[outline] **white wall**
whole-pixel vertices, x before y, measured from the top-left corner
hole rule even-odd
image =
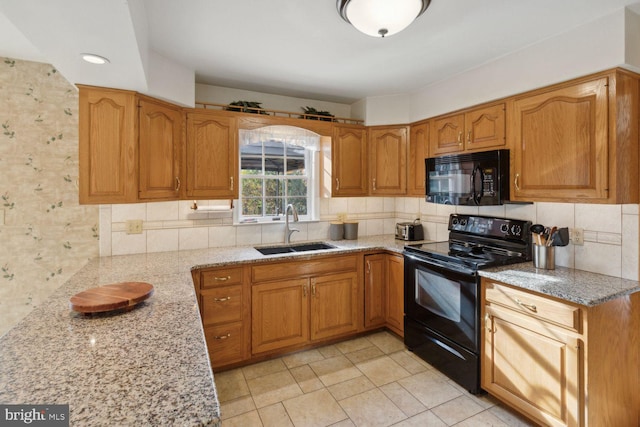
[[[427,87],[411,95],[411,121],[415,121],[496,99],[625,64],[625,27],[630,25],[625,21],[635,22],[633,16],[629,16],[622,9],[614,13],[572,30],[528,47],[519,51]],[[627,50],[633,50],[630,46]]]

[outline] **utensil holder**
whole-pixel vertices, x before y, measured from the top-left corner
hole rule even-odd
[[[344,224],[341,222],[332,222],[329,228],[329,232],[330,240],[343,240],[344,236]]]
[[[549,246],[533,244],[533,263],[535,268],[538,268],[550,270],[555,270],[555,246]]]

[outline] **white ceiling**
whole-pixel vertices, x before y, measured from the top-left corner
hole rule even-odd
[[[372,38],[360,33],[339,17],[334,0],[38,0],[0,0],[0,56],[53,63],[71,82],[136,89],[144,83],[149,50],[195,73],[195,82],[290,96],[348,103],[367,97],[412,92],[618,10],[639,0],[433,0],[428,10],[403,32],[384,39]],[[90,51],[110,58],[111,65],[101,68],[81,63],[78,53]]]

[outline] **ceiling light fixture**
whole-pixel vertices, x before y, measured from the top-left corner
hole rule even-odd
[[[392,35],[401,31],[407,27],[419,16],[425,11],[432,0],[337,0],[337,8],[340,15],[346,22],[350,23],[358,30],[370,36],[377,37],[383,37]]]
[[[96,64],[100,65],[110,63],[109,59],[106,58],[95,54],[86,53],[82,53],[81,56],[83,60],[92,64]]]

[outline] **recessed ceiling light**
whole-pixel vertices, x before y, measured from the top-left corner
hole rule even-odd
[[[105,64],[110,62],[107,58],[94,54],[86,53],[82,53],[81,56],[84,61],[94,64],[98,64],[100,65]]]

